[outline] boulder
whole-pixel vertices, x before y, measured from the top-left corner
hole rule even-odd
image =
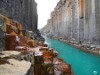
[[[34,63],[33,60],[34,62],[34,57],[32,56],[34,56],[32,52],[27,52],[23,51],[25,52],[11,51],[0,51],[0,75],[33,75],[34,74],[32,66],[33,63],[34,65]]]

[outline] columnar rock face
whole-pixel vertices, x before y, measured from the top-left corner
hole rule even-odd
[[[37,13],[37,8],[36,10],[37,3],[36,5],[35,0],[0,0],[0,14],[1,14],[8,17],[9,18],[13,20],[15,20],[21,23],[23,26],[22,25],[23,29],[24,29],[27,30],[25,29],[32,31],[36,31],[37,29],[37,16],[38,18]]]
[[[36,40],[40,40],[41,37],[43,39],[40,34],[38,29],[37,28],[37,21],[38,17],[37,12],[37,3],[36,5],[35,0],[0,0],[0,49],[3,50],[4,50],[5,46],[5,33],[7,33],[7,31],[10,32],[8,31],[12,32],[12,30],[12,29],[9,30],[10,27],[8,26],[13,24],[10,23],[20,23],[21,26],[22,24],[21,29],[21,30],[17,28],[20,27],[15,24],[15,31],[13,28],[13,32],[14,30],[16,33],[16,28],[18,29],[17,31],[22,33],[23,31],[23,35],[25,33],[30,33],[33,37],[34,35],[34,39]]]
[[[100,0],[60,0],[54,10],[51,14],[51,19],[49,19],[47,25],[42,29],[43,33],[45,33],[50,36],[53,36],[63,38],[70,40],[74,40],[79,43],[94,45],[100,45],[100,24],[99,26],[100,22]]]

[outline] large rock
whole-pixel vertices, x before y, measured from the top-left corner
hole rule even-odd
[[[1,15],[0,17],[0,49],[3,50],[5,49],[5,31],[4,33],[5,25],[5,21],[3,17]]]
[[[32,52],[26,52],[28,51],[24,52],[12,51],[0,51],[0,75],[34,75],[33,65],[34,63],[34,56]]]
[[[20,61],[15,59],[10,59],[6,60],[10,63],[8,65],[7,63],[5,64],[0,65],[0,75],[23,75],[27,74],[28,71],[31,65],[31,63],[23,60],[24,61]],[[5,66],[6,66],[6,67],[5,68]]]

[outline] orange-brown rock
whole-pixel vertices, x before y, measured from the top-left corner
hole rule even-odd
[[[20,23],[16,22],[12,22],[8,24],[6,24],[6,32],[13,35],[22,35],[22,27]]]
[[[11,22],[11,24],[20,30],[22,30],[22,25],[19,23],[15,21]]]
[[[8,34],[6,35],[6,40],[5,40],[5,48],[6,48],[6,50],[16,50],[16,48],[17,46],[26,46],[27,47],[27,38],[23,36],[11,35],[11,34]],[[23,49],[26,49],[26,48],[23,48]],[[22,48],[21,48],[22,49]]]
[[[6,33],[14,35],[17,35],[17,33],[15,33],[11,27],[13,26],[10,24],[6,24]],[[14,27],[14,26],[12,27],[16,30]]]
[[[15,35],[9,35],[11,34],[7,35],[6,34],[5,43],[5,49],[8,50],[15,50],[15,47],[19,45],[19,37]]]
[[[51,56],[50,52],[46,51],[44,51],[43,54],[45,64],[49,64],[53,62],[53,56]]]
[[[27,42],[28,38],[24,36],[19,36],[20,40],[20,46],[27,46]]]
[[[45,65],[49,64],[53,64],[53,57],[51,56],[44,56],[44,61]]]
[[[44,53],[43,51],[43,56],[46,57],[46,56],[50,56],[50,52],[46,51]]]
[[[43,51],[48,51],[48,47],[42,47],[38,50]]]
[[[60,73],[64,73],[62,72],[66,73],[63,75],[71,75],[71,66],[65,62],[63,61],[64,60],[58,57],[54,58],[53,64],[54,62],[55,75],[57,71],[60,71]]]
[[[34,45],[34,40],[29,40],[28,43],[29,48],[30,47],[34,47],[35,43]]]
[[[71,75],[71,67],[69,66],[70,67],[66,67],[65,73]]]

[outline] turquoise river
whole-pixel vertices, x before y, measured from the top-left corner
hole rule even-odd
[[[45,39],[45,44],[46,42],[49,46],[50,47],[58,51],[59,55],[59,57],[60,57],[65,61],[70,64],[71,64],[71,68],[72,68],[75,74],[80,75],[100,75],[100,56],[97,56],[97,55],[85,52],[82,51],[70,45],[60,41],[56,40],[43,36]]]

